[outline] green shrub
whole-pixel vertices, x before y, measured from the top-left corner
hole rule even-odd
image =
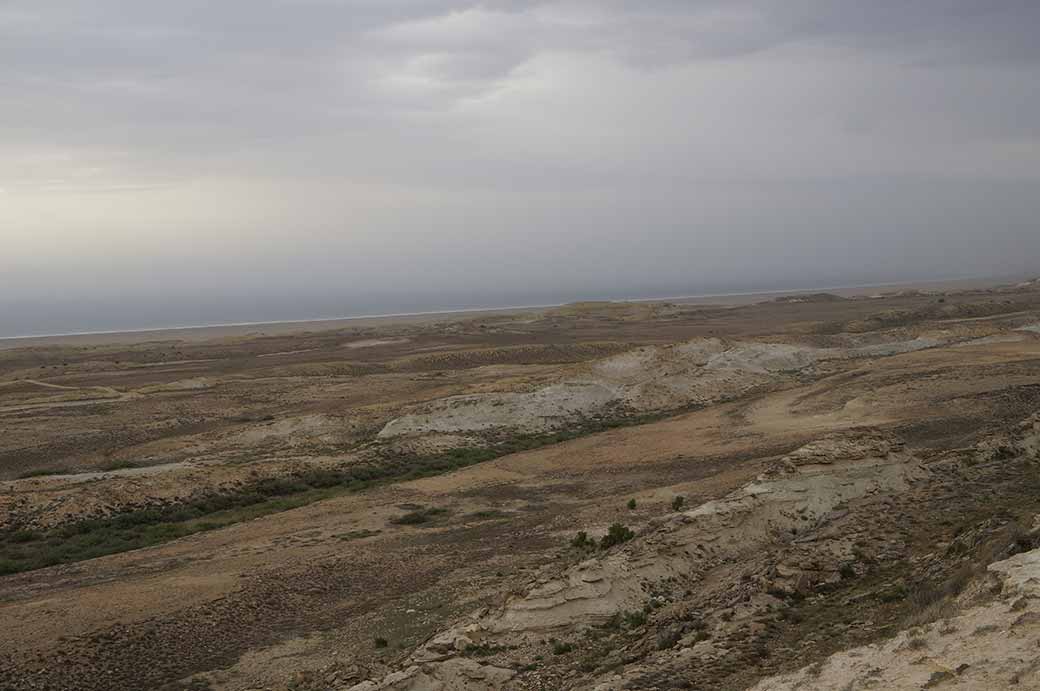
[[[101,467],[101,470],[106,471],[112,471],[124,469],[128,469],[136,467],[132,461],[126,460],[117,460],[105,465]]]
[[[607,534],[601,538],[600,547],[603,549],[607,549],[616,545],[626,542],[634,537],[634,533],[627,527],[619,523],[615,523],[610,526]]]
[[[436,507],[432,507],[427,509],[420,509],[410,512],[391,520],[392,523],[403,525],[417,525],[427,523],[433,517],[447,513],[447,509]]]
[[[663,650],[673,648],[681,638],[681,630],[677,627],[672,626],[659,631],[656,636],[656,646],[658,650]]]
[[[426,523],[429,519],[424,511],[413,511],[415,512],[410,512],[396,518],[392,519],[392,523],[403,525],[414,525]]]
[[[898,584],[887,590],[882,592],[878,596],[881,601],[885,603],[895,602],[904,600],[909,596],[910,592],[906,586],[902,584]]]
[[[573,646],[569,642],[557,641],[551,641],[552,647],[552,651],[554,655],[562,655],[570,652],[573,650]]]
[[[627,506],[628,510],[633,510],[637,508],[637,503],[635,498],[633,498],[628,501]]]
[[[560,442],[615,427],[641,424],[664,418],[667,414],[653,414],[624,419],[590,420],[570,429],[547,434],[518,436],[482,447],[464,447],[433,455],[387,453],[377,461],[337,470],[314,469],[296,473],[289,477],[259,479],[233,492],[200,496],[180,505],[134,510],[104,518],[85,520],[39,533],[0,532],[0,573],[21,572],[159,544],[174,539],[301,506],[348,491],[361,491],[382,483],[430,476],[478,463],[506,454]],[[604,537],[601,546],[608,547],[632,538],[632,532],[622,526],[611,526],[613,532]],[[403,516],[395,522],[418,525],[428,522],[430,517],[447,512],[443,509],[429,509],[419,516]],[[69,472],[55,468],[29,470],[20,477],[32,477]],[[117,461],[106,468],[132,467],[129,462]],[[585,536],[587,547],[595,546],[595,541]]]
[[[680,495],[673,498],[671,505],[672,511],[680,511],[684,505],[685,501],[684,497]]]
[[[500,646],[486,643],[481,643],[479,644],[467,644],[463,652],[468,656],[479,657],[487,657],[495,654],[505,649],[504,646]]]
[[[53,475],[58,475],[67,472],[65,470],[53,468],[40,468],[26,471],[18,475],[16,479],[25,479]]]
[[[467,518],[475,520],[482,520],[505,519],[510,517],[509,513],[503,511],[492,509],[482,510],[468,514]]]
[[[13,543],[23,543],[30,542],[39,538],[39,534],[33,531],[27,530],[18,530],[11,533],[9,540]]]
[[[377,530],[359,529],[333,536],[340,540],[347,541],[366,538],[372,536],[380,534],[381,531]]]
[[[586,531],[579,531],[571,542],[572,546],[578,549],[585,549],[594,548],[596,545],[595,540],[590,539]]]
[[[646,624],[647,618],[646,614],[641,611],[632,611],[624,613],[623,618],[625,623],[628,628],[637,628]]]

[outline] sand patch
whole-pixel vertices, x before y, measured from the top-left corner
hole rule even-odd
[[[389,338],[385,339],[367,339],[349,342],[342,345],[348,349],[358,349],[367,348],[385,345],[393,345],[407,343],[411,339],[403,338]]]

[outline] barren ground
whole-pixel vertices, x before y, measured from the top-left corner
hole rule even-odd
[[[858,688],[876,676],[894,689],[949,683],[965,688],[1040,687],[1040,668],[1030,590],[1014,619],[1018,658],[989,665],[977,654],[959,672],[949,661],[975,646],[1007,644],[962,631],[1008,620],[990,565],[1034,547],[1033,518],[1040,505],[1040,422],[1040,291],[1035,287],[848,299],[814,296],[748,305],[586,304],[548,310],[342,326],[332,330],[156,341],[35,345],[0,350],[0,575],[0,683],[0,689],[637,689]],[[854,675],[830,655],[861,646],[882,646]],[[611,547],[594,546],[614,523],[632,530]],[[914,661],[942,644],[945,664]]]

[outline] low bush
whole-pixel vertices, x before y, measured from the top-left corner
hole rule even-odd
[[[423,508],[410,512],[391,520],[392,523],[403,525],[418,525],[426,523],[435,517],[447,513],[447,509],[435,507]]]
[[[595,540],[589,538],[586,531],[579,531],[571,542],[572,546],[578,549],[591,549],[596,547],[596,543]]]
[[[909,639],[906,644],[907,649],[912,650],[919,650],[923,649],[927,647],[927,643],[924,638],[919,637],[915,637]]]
[[[348,541],[366,538],[369,537],[380,534],[381,531],[377,530],[359,529],[335,535],[336,538],[343,541]]]
[[[128,469],[136,467],[132,461],[126,460],[117,460],[101,467],[101,470],[108,472],[117,470]]]
[[[601,549],[607,549],[616,545],[626,542],[634,537],[634,532],[622,524],[618,523],[614,523],[610,527],[607,534],[602,537],[600,543]]]
[[[17,479],[26,479],[45,476],[62,474],[66,472],[65,470],[53,468],[40,468],[36,469],[30,470],[17,475]]]
[[[663,650],[673,648],[681,638],[681,631],[676,627],[668,627],[658,632],[656,638],[656,646],[658,650]]]
[[[507,440],[489,441],[487,447],[463,447],[432,455],[388,453],[378,460],[342,469],[314,469],[296,473],[288,477],[259,479],[233,492],[203,495],[176,505],[134,510],[102,518],[90,519],[38,533],[11,530],[0,533],[0,574],[21,572],[145,547],[269,514],[296,508],[340,493],[360,491],[389,482],[433,476],[515,452],[557,443],[614,427],[640,424],[663,418],[666,414],[654,414],[619,420],[595,420],[576,425],[572,428],[547,434],[518,436]],[[632,539],[632,532],[617,523],[600,543],[605,548]],[[444,509],[430,509],[417,516],[404,515],[395,521],[407,525],[421,525]],[[68,472],[61,469],[36,469],[23,473],[21,477],[33,477]],[[127,462],[118,461],[106,469],[133,467]]]
[[[474,644],[471,643],[466,645],[463,652],[468,656],[477,657],[487,657],[495,654],[505,649],[504,646],[500,646],[486,643]]]
[[[629,612],[625,612],[623,617],[626,627],[631,629],[640,627],[646,624],[647,618],[646,614],[641,611],[633,611]]]
[[[486,520],[505,519],[510,517],[510,513],[498,510],[490,509],[473,512],[467,515],[466,518],[474,520]]]
[[[573,646],[567,642],[553,640],[555,641],[551,641],[553,655],[562,655],[570,652],[573,650]]]
[[[415,512],[410,512],[396,518],[392,519],[392,523],[403,525],[415,525],[425,523],[430,519],[424,511],[413,511]]]

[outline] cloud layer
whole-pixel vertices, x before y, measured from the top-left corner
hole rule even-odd
[[[365,308],[643,292],[1024,271],[1040,252],[1037,189],[1040,179],[1040,5],[1032,1],[662,0],[637,3],[608,0],[464,2],[460,0],[186,0],[177,2],[10,0],[0,7],[0,228],[7,250],[0,259],[10,320],[24,319],[25,305],[67,302],[70,292],[118,311],[119,296],[180,296],[189,313],[198,295],[278,297],[289,311],[351,313]]]

